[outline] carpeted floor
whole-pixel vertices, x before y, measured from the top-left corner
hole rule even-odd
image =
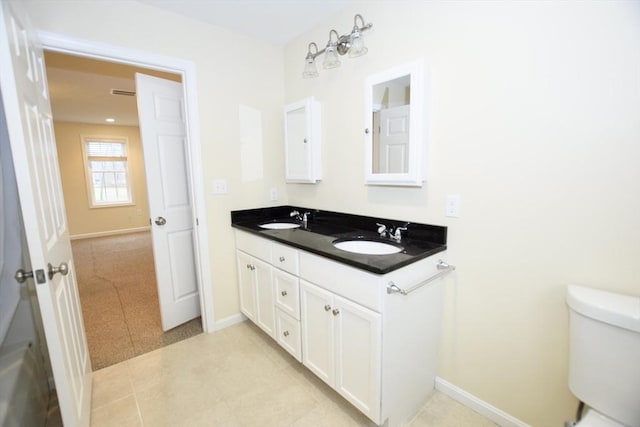
[[[166,332],[162,331],[150,232],[137,233],[71,241],[72,245],[84,321],[92,367],[94,371],[188,338],[202,332],[201,318],[197,318]]]

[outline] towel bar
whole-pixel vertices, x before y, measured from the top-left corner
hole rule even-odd
[[[440,271],[434,275],[412,287],[406,290],[399,287],[392,281],[388,283],[387,290],[387,294],[399,293],[402,295],[407,295],[412,292],[447,274],[455,269],[456,267],[447,263],[440,258],[436,267]]]

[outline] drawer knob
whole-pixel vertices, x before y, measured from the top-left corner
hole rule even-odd
[[[289,331],[284,331],[283,335],[286,337],[290,336],[289,335]]]
[[[329,311],[331,310],[331,306],[327,304],[327,305],[324,306],[325,311]]]
[[[280,262],[284,262],[285,261],[285,257],[284,256],[280,256],[279,259]]]
[[[284,289],[281,293],[281,294],[283,297],[287,295],[287,291],[285,290]]]
[[[340,313],[339,309],[334,309],[332,312],[334,316],[336,316]]]

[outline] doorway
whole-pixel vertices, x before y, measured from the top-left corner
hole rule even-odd
[[[180,82],[180,75],[68,54],[48,51],[45,55],[59,154],[59,160],[84,321],[93,371],[203,332],[203,325],[199,317],[164,333],[160,324],[158,294],[149,224],[149,212],[135,96],[134,72],[140,72]],[[129,198],[128,203],[97,206],[92,197],[94,178],[89,178],[84,140],[102,144],[120,140],[126,141],[125,180],[128,184]],[[87,88],[97,85],[105,95],[92,94]],[[108,105],[114,113],[108,115],[98,107]],[[103,120],[109,116],[117,122],[107,125]],[[74,102],[69,103],[64,100],[63,95]],[[107,80],[98,85],[97,80]],[[106,180],[104,172],[100,180]]]

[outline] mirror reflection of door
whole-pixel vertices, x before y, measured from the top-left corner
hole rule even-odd
[[[410,76],[408,75],[390,81],[384,82],[374,86],[373,127],[372,149],[373,153],[373,173],[407,173],[409,168],[409,139]]]

